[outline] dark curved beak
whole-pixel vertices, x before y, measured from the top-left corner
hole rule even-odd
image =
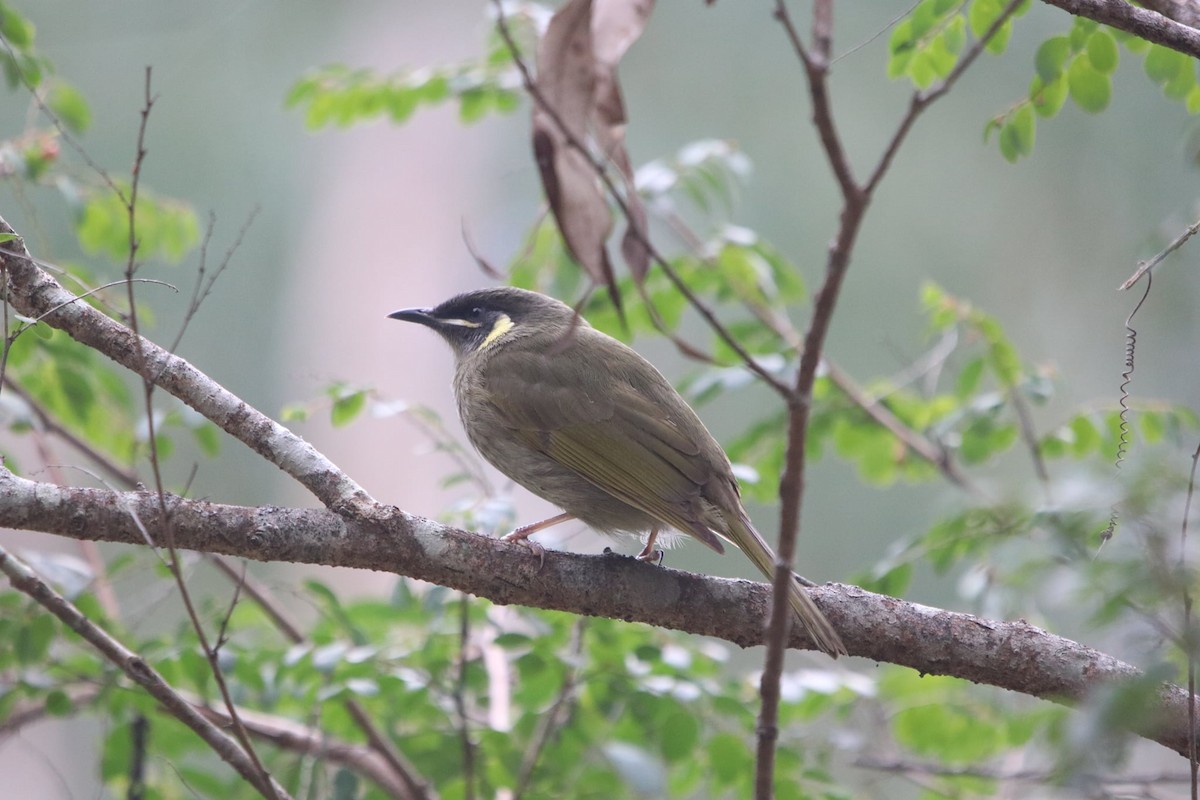
[[[432,309],[411,308],[398,310],[389,314],[388,318],[404,321],[413,322],[431,327],[437,324],[436,319],[431,316]]]

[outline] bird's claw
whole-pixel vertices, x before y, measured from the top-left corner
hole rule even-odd
[[[641,562],[651,562],[657,566],[661,566],[665,557],[665,552],[660,549],[654,549],[647,547],[634,557]]]
[[[532,553],[538,556],[539,562],[538,572],[540,572],[544,566],[546,548],[529,538],[527,534],[522,535],[522,532],[518,530],[503,536],[501,540],[512,543],[519,543],[523,544],[530,549]]]

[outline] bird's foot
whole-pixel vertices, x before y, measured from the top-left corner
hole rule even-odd
[[[665,551],[653,548],[649,543],[635,558],[640,561],[653,563],[658,566],[661,566],[665,557]]]
[[[521,528],[519,528],[501,538],[505,541],[513,543],[519,543],[523,544],[530,549],[533,554],[537,555],[539,562],[538,572],[540,572],[544,566],[545,556],[545,548],[540,544],[530,539],[529,536],[533,531],[527,531]]]
[[[644,561],[652,562],[661,567],[665,555],[664,551],[655,549],[655,543],[660,529],[654,527],[651,531],[641,552],[635,558],[640,561]]]

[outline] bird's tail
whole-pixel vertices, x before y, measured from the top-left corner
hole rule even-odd
[[[818,648],[833,658],[848,653],[839,635],[799,581],[794,575],[789,587],[789,603],[811,638]],[[736,518],[729,520],[730,538],[750,559],[769,581],[774,579],[776,557],[772,550],[747,520]]]

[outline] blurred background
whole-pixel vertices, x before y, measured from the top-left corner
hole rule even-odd
[[[81,141],[92,159],[119,176],[131,165],[147,65],[158,97],[148,127],[144,184],[216,217],[213,253],[228,248],[253,208],[261,212],[181,344],[180,353],[232,391],[276,419],[287,403],[319,402],[332,381],[373,388],[382,398],[429,405],[459,434],[450,394],[451,354],[431,333],[384,318],[398,307],[433,304],[458,291],[494,282],[477,268],[462,238],[464,224],[489,262],[508,264],[542,204],[528,144],[528,109],[463,126],[455,104],[418,112],[403,128],[381,123],[310,133],[300,111],[284,109],[287,90],[308,69],[332,62],[388,70],[469,59],[481,53],[489,28],[483,2],[279,2],[158,0],[155,4],[39,0],[14,4],[36,24],[39,47],[91,102],[95,126]],[[1092,118],[1072,106],[1041,126],[1033,155],[1012,166],[981,136],[986,122],[1025,95],[1038,43],[1070,26],[1067,14],[1034,3],[1002,57],[988,55],[918,123],[869,211],[827,349],[859,382],[900,372],[927,347],[919,300],[920,283],[930,279],[999,317],[1028,361],[1057,374],[1059,396],[1035,413],[1041,429],[1059,423],[1080,403],[1114,404],[1123,358],[1124,320],[1138,298],[1114,291],[1140,260],[1153,254],[1197,217],[1196,123],[1151,85],[1125,51],[1108,111]],[[729,139],[757,165],[730,219],[755,229],[803,267],[810,288],[818,281],[840,200],[811,127],[802,71],[766,4],[661,4],[620,69],[630,116],[628,144],[635,163],[673,154],[696,138]],[[812,466],[799,568],[815,580],[838,580],[878,560],[897,536],[924,528],[958,499],[940,484],[879,490],[861,484],[854,468],[829,455]],[[382,501],[435,517],[462,496],[463,488],[439,488],[453,465],[404,419],[365,417],[335,430],[321,409],[293,427]],[[834,51],[848,54],[836,63],[832,88],[836,117],[858,176],[870,169],[908,104],[909,86],[886,80],[887,34],[870,41],[911,3],[839,4]],[[1193,367],[1199,330],[1195,244],[1165,266],[1140,317],[1136,395],[1195,405],[1200,375]],[[226,439],[216,462],[176,454],[169,469],[179,483],[199,464],[190,495],[227,503],[313,505],[312,497],[237,443]],[[63,757],[88,744],[86,731],[64,744],[52,726],[41,726],[0,750],[0,772],[19,777],[15,797],[90,796],[92,758]],[[49,188],[41,195],[5,194],[0,211],[47,261],[80,260],[62,205]],[[748,414],[775,408],[768,392],[750,392],[701,412],[719,438],[736,433]],[[671,566],[752,578],[749,562],[685,547],[668,555]],[[156,339],[170,341],[186,296],[148,287],[141,297],[157,311]],[[1,135],[16,136],[34,114],[25,94],[9,91],[0,105]],[[924,577],[908,595],[916,601],[959,608],[954,580]],[[661,341],[636,343],[675,380],[693,368]],[[566,525],[550,545],[596,551],[607,543]],[[146,274],[187,288],[194,278],[195,260]],[[394,577],[326,575],[363,591],[386,592]],[[528,522],[551,509],[516,490],[517,517]],[[1028,464],[1013,458],[1013,482],[995,486],[998,494],[1021,492]],[[776,533],[772,507],[751,509],[768,540]],[[284,594],[295,573],[274,567],[268,579]],[[45,537],[22,537],[19,546],[45,546]]]

